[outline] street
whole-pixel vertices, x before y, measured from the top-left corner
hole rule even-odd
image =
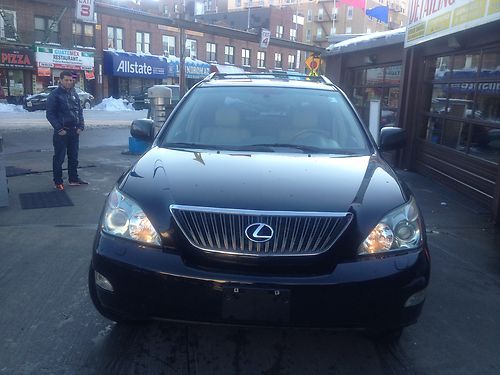
[[[378,343],[357,332],[339,332],[317,329],[235,327],[166,322],[153,322],[145,325],[119,326],[100,316],[92,305],[87,288],[87,277],[93,239],[104,199],[118,178],[139,156],[127,154],[130,122],[135,118],[145,117],[145,111],[117,112],[85,111],[87,129],[80,138],[80,175],[91,184],[87,187],[67,187],[67,193],[75,206],[38,209],[22,209],[18,197],[20,193],[52,191],[52,131],[45,119],[45,111],[0,113],[0,134],[3,138],[3,151],[0,155],[0,162],[18,172],[8,178],[9,206],[0,209],[0,374],[318,374],[500,374],[500,231],[490,223],[488,211],[478,207],[465,197],[414,173],[400,170],[401,176],[414,192],[425,218],[432,261],[432,274],[426,302],[420,321],[405,330],[398,344]]]

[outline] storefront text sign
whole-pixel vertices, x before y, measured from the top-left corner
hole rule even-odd
[[[34,57],[33,52],[30,50],[22,48],[18,49],[8,48],[0,48],[0,67],[4,68],[25,69],[33,69]]]
[[[94,15],[94,0],[77,0],[76,9],[76,17],[77,19],[82,21],[83,22],[91,23],[95,22]]]
[[[494,21],[500,19],[500,0],[410,0],[410,4],[408,18],[408,23],[405,41],[405,48],[414,45],[457,32]]]
[[[94,66],[94,52],[84,52],[76,50],[59,49],[42,47],[36,47],[36,61],[38,67],[47,68],[67,69],[72,70],[93,70]]]
[[[166,59],[160,56],[148,55],[140,55],[132,53],[109,51],[104,51],[104,73],[107,75],[125,77],[137,77],[156,79],[163,79],[167,77],[167,71],[168,67]]]

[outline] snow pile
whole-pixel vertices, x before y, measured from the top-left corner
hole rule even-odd
[[[26,112],[26,111],[21,105],[17,105],[11,104],[0,103],[0,112]]]
[[[93,107],[91,110],[98,111],[107,111],[111,112],[126,111],[134,111],[132,104],[122,99],[118,99],[111,97],[103,99],[101,103]]]

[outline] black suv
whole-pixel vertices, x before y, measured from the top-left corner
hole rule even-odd
[[[403,129],[387,127],[381,130],[379,147],[373,140],[345,95],[326,79],[288,77],[281,75],[233,75],[213,74],[189,91],[176,107],[154,140],[153,145],[119,180],[107,198],[96,237],[89,275],[90,294],[98,312],[116,322],[158,319],[243,324],[364,329],[380,334],[398,334],[404,326],[415,323],[421,311],[429,279],[430,261],[421,214],[413,196],[382,157],[380,152],[402,146],[405,137]],[[131,129],[135,137],[151,140],[151,128],[139,121]]]

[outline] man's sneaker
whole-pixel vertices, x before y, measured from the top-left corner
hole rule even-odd
[[[84,185],[88,185],[89,183],[81,179],[79,179],[75,181],[69,181],[69,185],[76,186]]]
[[[56,184],[55,183],[54,188],[61,191],[64,190],[64,186],[61,182],[61,184]]]

